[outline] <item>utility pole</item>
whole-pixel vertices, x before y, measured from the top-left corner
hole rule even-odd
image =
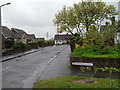
[[[118,9],[119,15],[118,16],[118,20],[120,20],[120,0],[118,3]]]
[[[1,7],[6,6],[4,5],[9,5],[11,3],[6,3],[1,5],[0,6],[0,61],[2,61],[2,25],[1,22],[2,24],[1,13]]]
[[[47,41],[49,39],[49,35],[47,31],[46,36]]]
[[[11,3],[8,3],[0,5],[0,70],[2,70],[2,62],[1,64],[2,58],[2,25],[1,22],[2,24],[1,15],[1,7],[6,6],[4,5],[9,5]],[[2,73],[0,73],[0,89],[2,89]]]
[[[1,5],[0,7],[0,61],[2,61],[2,31],[1,18]]]

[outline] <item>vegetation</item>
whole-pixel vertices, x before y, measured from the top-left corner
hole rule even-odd
[[[118,88],[118,79],[103,78],[96,78],[84,77],[72,76],[69,76],[65,77],[59,77],[51,79],[50,79],[43,81],[36,82],[33,87],[33,89],[37,90],[38,87],[38,89],[39,90],[39,88]]]
[[[103,20],[107,19],[111,20],[111,19],[113,16],[118,14],[118,13],[115,7],[113,6],[115,5],[106,5],[106,3],[102,2],[94,2],[94,0],[90,1],[91,0],[86,0],[86,2],[83,1],[79,3],[73,4],[74,5],[70,7],[64,6],[64,8],[58,12],[57,12],[53,21],[56,26],[57,26],[57,31],[60,33],[65,32],[72,33],[70,34],[74,35],[74,31],[75,32],[81,35],[82,37],[84,33],[88,31],[91,25],[94,25],[97,29],[98,31],[101,27],[101,24]]]
[[[106,57],[115,58],[120,58],[119,52],[117,47],[115,48],[109,46],[102,48],[95,47],[93,46],[88,46],[90,47],[80,48],[75,48],[74,52],[71,53],[71,56],[74,57],[100,57],[98,58],[102,57]]]
[[[39,47],[43,47],[44,43],[44,41],[39,41],[37,42]]]
[[[5,40],[4,44],[5,42],[5,48],[8,49],[13,47],[14,45],[14,41],[12,40]]]
[[[27,46],[28,47],[32,49],[37,49],[38,47],[38,43],[34,42],[32,43],[28,43]]]
[[[19,43],[15,43],[13,47],[13,49],[25,49],[26,47],[26,45],[24,43],[20,42]]]
[[[94,73],[97,73],[99,71],[105,72],[109,72],[111,75],[113,71],[114,72],[119,73],[120,71],[120,69],[118,69],[114,67],[103,67],[105,68],[101,67],[103,68],[97,67],[92,67],[94,68],[90,67],[80,67],[80,70],[84,72],[85,71],[94,71]]]

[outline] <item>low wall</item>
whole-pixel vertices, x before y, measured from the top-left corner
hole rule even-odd
[[[5,52],[2,53],[3,56],[11,55],[17,53],[19,53],[27,51],[28,50],[23,50],[25,49],[21,50],[23,49],[19,49],[15,50],[9,50]]]
[[[72,66],[72,62],[76,62],[87,63],[93,63],[93,66],[98,67],[113,67],[120,68],[120,58],[93,58],[89,57],[91,58],[87,57],[80,57],[82,58],[74,57],[70,57],[70,62]]]

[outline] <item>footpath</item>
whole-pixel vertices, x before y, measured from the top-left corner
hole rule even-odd
[[[4,62],[12,59],[24,56],[30,54],[40,51],[42,48],[38,48],[40,49],[34,49],[27,51],[15,54],[11,55],[5,56],[2,57],[2,61],[0,61],[0,62]]]

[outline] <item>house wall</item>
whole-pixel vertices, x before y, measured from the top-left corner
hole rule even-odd
[[[26,44],[27,42],[27,35],[25,34],[24,33],[21,39],[22,43]]]
[[[117,32],[117,35],[115,39],[115,43],[119,43],[118,42],[120,43],[120,32]]]
[[[27,43],[32,43],[33,41],[31,39],[27,39]]]
[[[55,44],[60,44],[67,43],[67,40],[55,40]]]

